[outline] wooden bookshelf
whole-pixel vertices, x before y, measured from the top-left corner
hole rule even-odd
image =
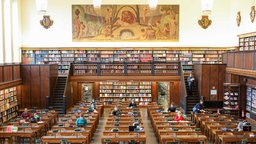
[[[239,44],[238,50],[241,51],[251,51],[256,50],[256,32],[251,32],[253,33],[247,33],[239,35],[238,34],[239,40],[238,46]]]
[[[190,65],[201,63],[222,63],[222,54],[225,50],[215,50],[211,49],[207,50],[186,50],[188,49],[180,50],[176,50],[156,49],[150,50],[139,48],[142,50],[137,50],[135,47],[133,50],[125,49],[124,50],[120,49],[111,50],[89,49],[78,49],[72,48],[60,49],[62,48],[54,49],[27,49],[23,48],[22,51],[22,64],[59,64],[59,74],[66,75],[69,67],[69,64],[74,62],[77,63],[91,62],[98,63],[140,63],[163,62],[176,62],[180,61],[183,66],[187,69],[183,70],[189,72],[193,70]],[[149,75],[151,73],[148,67],[142,65],[138,65],[139,68],[145,70],[143,74],[142,70],[141,74]]]
[[[4,123],[13,118],[17,116],[18,114],[18,108],[17,91],[17,87],[11,87],[6,89],[0,90],[0,123]]]
[[[105,82],[100,82],[100,100],[104,102],[104,105],[108,105],[112,103],[113,102],[122,100],[123,101],[130,101],[133,99],[140,105],[146,105],[152,101],[151,92],[151,82],[147,82],[125,81],[127,82],[122,81],[110,82],[112,81],[107,81]]]
[[[228,112],[232,114],[240,116],[239,115],[239,109],[240,103],[239,105],[240,97],[240,84],[234,83],[224,83],[223,86],[224,86],[223,89],[223,96],[224,94],[223,101],[223,107],[224,111]]]

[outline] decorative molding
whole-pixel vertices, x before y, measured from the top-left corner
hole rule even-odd
[[[20,79],[16,79],[18,80],[14,80],[6,82],[1,82],[0,85],[0,89],[4,89],[9,88],[15,86],[21,85],[22,84],[22,80]]]

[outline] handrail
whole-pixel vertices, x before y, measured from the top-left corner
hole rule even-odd
[[[181,64],[181,70],[180,75],[181,73],[181,78],[180,93],[180,97],[179,95],[180,102],[180,106],[183,108],[184,112],[187,112],[187,107],[186,103],[188,103],[186,101],[187,97],[187,93],[186,88],[184,76],[183,66]]]
[[[180,76],[181,69],[180,65],[180,61],[176,61],[178,62],[139,62],[129,63],[125,62],[113,63],[91,62],[77,63],[72,63],[73,70],[77,72],[72,73],[74,74],[72,75],[83,75],[83,73],[80,74],[80,70],[83,70],[83,68],[74,68],[77,66],[79,67],[85,65],[94,65],[93,72],[85,75],[95,75],[95,76],[107,75],[115,73],[115,71],[113,72],[108,72],[108,70],[113,70],[111,69],[105,69],[101,67],[106,65],[115,66],[120,66],[123,68],[117,69],[113,69],[119,71],[115,74],[126,76],[140,74],[145,74],[153,76],[157,75],[163,75],[161,74],[167,75],[174,76],[172,75],[179,76]],[[137,71],[134,73],[129,73],[129,70],[134,70],[134,68],[130,68],[130,65],[139,66],[143,67],[146,66],[151,68],[141,69],[144,70],[149,70],[148,74],[141,71]],[[168,66],[172,66],[170,67],[165,67],[161,68],[161,67],[165,65]],[[85,68],[85,70],[90,70],[87,68]],[[161,71],[162,69],[162,73]]]
[[[64,110],[66,114],[66,111],[67,105],[66,101],[68,94],[67,89],[69,78],[69,77],[72,73],[71,66],[72,68],[72,64],[70,63],[69,65],[68,72],[66,80],[66,82],[64,90],[63,100]]]

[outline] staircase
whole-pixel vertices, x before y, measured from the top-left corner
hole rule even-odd
[[[194,83],[194,87],[192,93],[190,93],[190,92],[187,80],[187,76],[183,79],[185,79],[186,86],[187,96],[187,101],[186,106],[187,104],[187,109],[186,113],[189,114],[190,114],[190,111],[191,113],[193,107],[198,103],[199,103],[200,99],[199,93],[196,81]]]
[[[51,104],[50,106],[56,111],[60,114],[64,114],[65,112],[64,107],[65,109],[63,102],[63,97],[65,89],[66,83],[66,81],[67,77],[63,76],[59,76],[57,80],[56,85],[53,91],[53,95],[51,99]]]

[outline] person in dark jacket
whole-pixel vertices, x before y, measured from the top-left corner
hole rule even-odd
[[[173,101],[168,109],[168,112],[175,112],[176,110],[176,106],[175,108]]]
[[[134,98],[129,105],[128,107],[133,108],[131,107],[136,107],[136,102],[135,104]]]
[[[204,108],[203,105],[203,100],[200,100],[200,103],[198,103],[192,108],[194,109],[192,109],[195,114],[201,113],[205,112],[203,108]]]
[[[25,108],[23,113],[21,114],[21,118],[24,119],[30,119],[32,116],[30,112],[29,112],[27,108]]]

